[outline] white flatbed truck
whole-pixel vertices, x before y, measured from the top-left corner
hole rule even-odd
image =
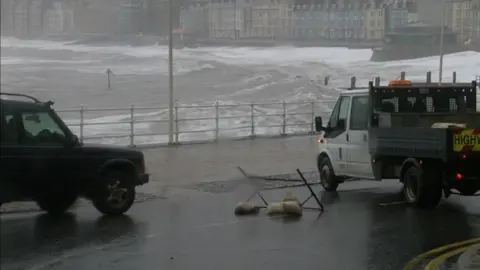
[[[319,132],[317,161],[321,184],[326,191],[335,192],[338,185],[348,179],[368,179],[372,180],[399,179],[404,185],[404,195],[407,202],[420,208],[433,208],[440,202],[443,193],[446,198],[453,193],[464,195],[474,195],[480,188],[480,114],[477,110],[477,82],[449,84],[418,84],[405,81],[391,81],[388,86],[375,86],[370,81],[368,89],[343,91],[340,96],[325,127],[321,117],[315,117],[316,132]]]

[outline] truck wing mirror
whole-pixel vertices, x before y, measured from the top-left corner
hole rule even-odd
[[[318,133],[319,132],[324,130],[322,117],[320,116],[316,116],[315,119],[315,129]]]
[[[346,120],[344,119],[338,119],[337,124],[336,130],[337,129],[342,130],[346,129]]]
[[[379,125],[379,117],[378,113],[373,113],[371,116],[371,121],[370,126],[373,127],[378,127]]]

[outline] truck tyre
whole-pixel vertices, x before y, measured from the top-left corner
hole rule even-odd
[[[435,179],[435,173],[427,169],[423,171],[419,168],[415,166],[412,166],[406,170],[403,176],[404,190],[404,195],[407,203],[414,205],[418,208],[425,209],[432,209],[436,207],[441,199],[442,193],[442,189],[439,179]]]
[[[324,189],[325,191],[332,192],[336,191],[338,187],[339,183],[338,178],[335,174],[330,161],[328,157],[324,157],[319,159],[318,163],[318,167],[320,179],[320,183]]]
[[[36,197],[35,201],[40,208],[44,211],[51,215],[61,215],[68,211],[78,198],[78,194],[74,192],[57,192],[53,194],[52,193],[44,194],[40,196]]]
[[[135,200],[135,188],[133,176],[124,172],[116,170],[112,170],[103,174],[93,193],[92,201],[96,209],[100,212],[106,215],[121,215],[130,209]]]

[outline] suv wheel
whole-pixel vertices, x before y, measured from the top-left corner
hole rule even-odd
[[[54,215],[60,215],[64,213],[74,204],[78,197],[77,193],[71,192],[65,192],[63,193],[53,193],[55,194],[50,193],[39,196],[35,199],[38,206],[49,214]]]
[[[320,178],[320,183],[324,189],[326,191],[331,192],[335,191],[338,187],[339,183],[338,178],[335,174],[334,172],[331,164],[329,158],[324,157],[320,159],[318,163],[318,167]]]
[[[92,197],[92,201],[97,210],[106,215],[121,215],[130,209],[134,202],[135,198],[135,188],[133,179],[131,179],[132,176],[124,172],[114,170],[116,171],[110,171],[104,174],[100,181],[100,184],[96,186],[97,190],[94,191],[94,196]]]

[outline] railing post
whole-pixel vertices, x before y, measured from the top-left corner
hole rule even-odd
[[[282,110],[283,108],[282,119],[282,135],[285,135],[286,133],[286,101],[284,100],[282,104],[283,105]]]
[[[253,102],[251,104],[251,136],[254,137],[255,135],[255,113],[254,108],[255,110],[254,106],[255,106]]]
[[[456,83],[457,81],[457,73],[454,71],[452,75],[453,75],[453,83]]]
[[[219,103],[220,102],[216,101],[215,106],[215,141],[218,141],[219,135],[219,128],[220,130],[219,123]]]
[[[80,110],[80,141],[83,141],[84,137],[84,124],[85,126],[84,119],[84,107],[85,106],[81,105]]]
[[[315,123],[315,102],[312,101],[311,104],[311,117],[312,115],[311,122],[311,133],[314,133],[315,129],[314,125]]]
[[[135,120],[135,114],[134,112],[135,108],[133,104],[132,103],[130,110],[130,145],[131,147],[135,145],[134,139],[135,135],[135,124],[134,126]]]
[[[380,77],[376,76],[378,77],[375,77],[375,84],[373,85],[377,86],[380,86]]]
[[[428,71],[426,77],[426,81],[427,83],[431,83],[431,71]]]
[[[406,72],[404,71],[402,71],[400,75],[400,79],[403,80],[405,80],[406,76]]]
[[[175,131],[175,138],[174,142],[177,143],[179,142],[179,133],[180,133],[179,129],[179,125],[178,108],[178,101],[175,101],[174,109],[174,113]]]

